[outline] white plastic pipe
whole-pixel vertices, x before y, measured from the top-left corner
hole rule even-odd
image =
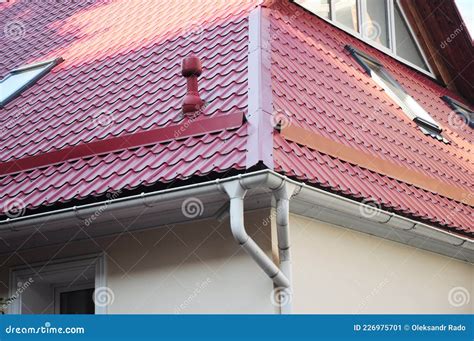
[[[291,198],[295,193],[301,191],[301,185],[296,192],[297,186],[285,180],[278,189],[273,191],[276,201],[276,221],[280,268],[283,274],[286,276],[290,283],[290,287],[284,289],[279,292],[280,298],[280,306],[282,314],[290,314],[292,310],[292,300],[293,296],[291,284],[292,282],[292,270],[290,248],[289,213],[290,215],[289,204]]]
[[[273,281],[277,287],[286,288],[290,288],[290,282],[280,269],[265,253],[248,234],[245,228],[244,217],[244,199],[247,189],[242,184],[240,180],[235,180],[235,181],[222,184],[221,186],[222,190],[226,192],[230,200],[230,223],[232,233],[235,239],[242,247],[255,261],[262,269]]]

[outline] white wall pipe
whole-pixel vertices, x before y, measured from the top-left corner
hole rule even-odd
[[[245,228],[244,217],[244,198],[247,190],[243,185],[241,179],[220,184],[220,188],[229,196],[230,202],[230,223],[232,233],[235,239],[242,247],[255,261],[261,268],[273,281],[277,287],[284,288],[290,288],[290,282],[280,269],[266,254],[248,234]]]
[[[290,247],[289,217],[290,213],[289,208],[289,203],[292,196],[301,190],[301,186],[297,186],[285,180],[278,189],[273,191],[276,201],[276,223],[278,244],[280,268],[282,272],[287,278],[291,286],[282,290],[278,294],[281,296],[279,301],[282,314],[290,314],[292,310],[292,303],[293,295],[291,283],[292,283],[292,269]]]

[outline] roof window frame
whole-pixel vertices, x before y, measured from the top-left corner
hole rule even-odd
[[[375,58],[347,44],[345,48],[370,77],[372,78],[377,85],[381,87],[394,102],[399,106],[400,106],[406,117],[416,123],[419,128],[425,135],[429,135],[434,138],[447,144],[450,142],[447,139],[441,135],[443,129],[441,125],[423,108],[418,103],[398,82],[387,70],[381,62]],[[389,88],[385,84],[384,82],[389,82],[394,87],[404,93],[410,100],[408,104]],[[382,79],[376,72],[371,69],[364,59],[376,65],[384,76]],[[417,116],[416,108],[420,108],[427,117],[430,121],[418,115]],[[413,104],[411,108],[409,104]],[[416,104],[415,108],[412,107]]]
[[[40,79],[52,70],[55,66],[64,61],[63,57],[59,57],[36,63],[25,65],[12,70],[4,78],[0,80],[0,88],[5,81],[11,77],[33,69],[44,67],[37,75],[33,77],[3,100],[0,100],[0,108],[3,108],[14,99],[17,97],[24,91],[36,83]]]

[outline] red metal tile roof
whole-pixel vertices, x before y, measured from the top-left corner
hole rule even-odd
[[[180,62],[191,51],[202,59],[204,70],[199,82],[202,96],[208,103],[203,115],[210,118],[248,110],[248,13],[256,4],[252,1],[184,2],[175,0],[158,7],[154,1],[40,3],[13,1],[0,5],[0,21],[13,28],[9,37],[1,37],[3,47],[0,51],[0,77],[15,67],[60,56],[66,60],[0,111],[0,163],[59,150],[89,142],[175,125],[181,122],[180,110],[186,82],[180,74]],[[472,130],[449,127],[450,108],[439,97],[443,95],[456,96],[423,75],[419,74],[293,5],[285,3],[271,8],[273,106],[276,112],[286,112],[293,124],[315,132],[351,147],[377,156],[473,192]],[[30,209],[103,195],[111,191],[130,189],[231,170],[244,170],[247,166],[248,123],[240,127],[215,133],[182,138],[167,142],[72,160],[38,169],[0,176],[0,203],[20,199]],[[276,132],[274,138],[274,170],[358,200],[372,198],[385,208],[459,232],[472,235],[474,231],[474,211],[472,207],[343,161],[284,139]],[[385,93],[365,73],[343,48],[348,43],[378,58],[421,105],[441,123],[451,144],[446,145],[422,134]]]
[[[312,131],[358,150],[369,153],[450,184],[464,188],[469,192],[474,193],[472,150],[473,132],[468,126],[458,127],[449,123],[450,107],[439,97],[446,94],[454,95],[428,78],[363,43],[293,4],[283,4],[270,12],[272,31],[272,80],[274,109],[288,117],[289,123]],[[275,170],[355,198],[371,198],[385,208],[405,213],[426,221],[455,229],[460,232],[474,233],[474,209],[470,206],[370,171],[285,140],[277,134],[275,138]],[[409,93],[444,127],[444,135],[453,142],[447,145],[423,134],[384,91],[370,78],[344,48],[348,43],[380,60]]]
[[[155,1],[99,2],[49,2],[13,1],[6,4],[0,4],[0,21],[12,29],[8,36],[2,37],[2,48],[0,52],[0,76],[4,76],[15,67],[59,56],[63,57],[65,61],[0,111],[0,125],[5,128],[0,132],[0,161],[5,162],[76,146],[86,142],[101,141],[116,137],[173,125],[181,122],[181,102],[186,90],[186,81],[181,75],[181,60],[192,51],[201,58],[204,70],[199,82],[201,95],[207,102],[204,117],[215,117],[240,112],[245,113],[247,106],[247,67],[248,13],[252,2],[218,2],[207,6],[201,1],[188,1],[185,7],[181,1],[167,1],[165,6],[158,6]],[[4,211],[10,199],[21,201],[29,209],[101,195],[107,192],[128,189],[181,179],[187,179],[191,176],[244,168],[247,130],[245,126],[231,130],[180,139],[164,143],[68,161],[61,164],[0,177],[0,205]]]

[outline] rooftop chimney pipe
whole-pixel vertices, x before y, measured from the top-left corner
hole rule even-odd
[[[198,83],[198,77],[202,72],[202,67],[200,59],[196,55],[191,55],[184,58],[182,62],[182,75],[187,78],[187,93],[184,97],[182,107],[183,113],[187,116],[193,116],[194,113],[200,111],[204,105],[204,101],[200,98],[199,94]]]

